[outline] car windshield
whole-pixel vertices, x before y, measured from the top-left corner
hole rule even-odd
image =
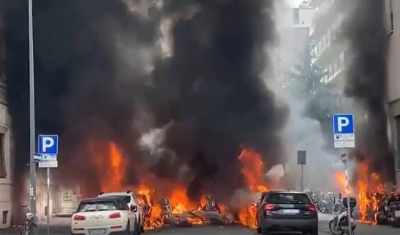
[[[78,208],[77,212],[84,212],[103,211],[116,210],[118,209],[118,205],[116,201],[89,201],[85,202],[81,202]]]
[[[274,193],[270,194],[267,201],[268,203],[277,204],[311,204],[311,202],[309,198],[306,194],[292,193]]]

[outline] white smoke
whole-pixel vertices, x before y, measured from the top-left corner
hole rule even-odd
[[[175,158],[175,154],[174,152],[170,150],[165,148],[164,145],[166,131],[170,128],[173,123],[172,120],[171,122],[161,128],[155,128],[151,129],[147,132],[144,133],[139,140],[139,145],[142,149],[144,151],[148,153],[147,155],[148,157],[144,159],[147,163],[148,165],[152,165],[157,162],[164,156],[169,156]]]
[[[282,178],[284,177],[285,173],[284,166],[281,164],[279,164],[274,166],[264,175],[267,177],[276,185],[278,185]]]
[[[277,23],[280,42],[279,46],[274,53],[274,63],[275,83],[269,86],[276,92],[277,98],[285,102],[290,109],[290,116],[289,121],[283,133],[284,138],[286,142],[286,147],[289,161],[285,167],[286,173],[292,175],[293,184],[300,186],[300,167],[297,163],[297,150],[305,150],[307,154],[306,164],[304,167],[304,186],[309,186],[313,188],[330,188],[334,186],[333,173],[335,168],[334,164],[338,159],[338,157],[326,152],[324,148],[326,144],[325,142],[320,123],[316,120],[307,117],[304,113],[308,95],[301,96],[293,94],[293,90],[287,89],[291,85],[288,81],[288,73],[290,68],[294,68],[297,64],[302,63],[302,54],[305,48],[307,37],[307,28],[298,28],[289,26],[284,23],[289,21],[284,17],[291,17],[290,10],[281,4],[277,9],[276,19]]]
[[[333,183],[334,166],[338,159],[338,157],[326,152],[323,147],[326,145],[319,122],[303,115],[305,100],[295,99],[288,94],[284,97],[291,109],[291,115],[290,120],[285,131],[285,134],[290,154],[288,167],[299,176],[300,166],[297,165],[297,150],[306,150],[306,164],[304,167],[304,183],[313,188],[322,188],[327,187],[328,190]]]
[[[139,140],[139,145],[143,148],[147,150],[152,154],[157,152],[162,145],[165,139],[165,133],[169,126],[170,125],[166,125],[165,127],[152,129],[146,133],[143,134]]]
[[[259,193],[253,193],[243,189],[236,189],[231,199],[230,204],[230,208],[235,209],[240,209],[253,203],[257,201],[261,196],[261,194]]]

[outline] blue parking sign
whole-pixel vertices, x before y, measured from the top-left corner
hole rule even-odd
[[[332,123],[333,121],[333,134],[354,134],[354,115],[352,114],[335,114],[334,113]]]
[[[58,153],[58,135],[39,135],[38,138],[38,154],[42,155],[44,154],[53,155],[57,155]]]

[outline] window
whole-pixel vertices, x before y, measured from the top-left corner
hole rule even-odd
[[[339,72],[339,58],[335,59],[333,66],[333,74],[335,74],[338,70]]]
[[[400,116],[396,116],[395,119],[396,136],[396,147],[397,147],[396,151],[397,167],[398,168],[400,169]]]
[[[343,68],[344,66],[344,53],[342,52],[339,56],[338,62],[339,68]]]
[[[2,132],[0,135],[0,178],[6,178],[7,176],[6,160],[5,156],[4,145],[4,135]]]
[[[318,44],[318,48],[319,54],[323,51],[322,42],[322,40],[319,40]]]
[[[267,201],[268,203],[279,204],[311,204],[311,202],[307,194],[293,193],[271,193],[268,197]]]
[[[326,67],[323,72],[324,73],[324,77],[323,78],[325,83],[329,82],[328,77],[328,70]]]
[[[331,29],[328,29],[327,34],[327,44],[329,45],[331,43],[332,37]]]
[[[393,8],[393,0],[389,0],[390,16],[390,31],[393,31],[394,29],[394,23]]]
[[[103,211],[116,210],[120,209],[119,206],[118,202],[114,200],[106,200],[102,201],[89,201],[81,202],[77,210],[77,212],[84,212]]]
[[[3,211],[2,216],[2,220],[3,224],[7,224],[8,212],[10,211]]]
[[[0,84],[4,85],[6,84],[5,77],[6,79],[5,72],[5,50],[4,37],[1,37],[0,40]],[[2,31],[4,30],[0,30]],[[0,32],[2,33],[4,32]]]
[[[333,75],[333,65],[330,65],[328,68],[328,73],[329,81]]]
[[[316,57],[317,56],[319,52],[318,51],[318,47],[316,46],[315,45],[313,49],[313,53]]]
[[[299,9],[297,8],[293,9],[292,8],[293,20],[293,24],[299,24],[300,22]]]

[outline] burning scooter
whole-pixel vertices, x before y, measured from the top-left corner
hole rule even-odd
[[[400,225],[400,193],[398,192],[396,187],[392,192],[388,200],[388,220],[389,224],[393,227],[399,227]]]

